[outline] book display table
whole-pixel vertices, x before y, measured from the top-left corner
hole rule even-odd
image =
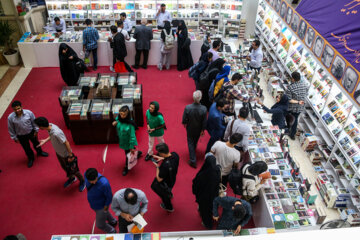
[[[136,73],[120,74],[110,73],[104,74],[91,74],[79,77],[79,86],[71,87],[64,87],[59,100],[65,123],[70,130],[75,144],[96,144],[117,143],[118,141],[116,130],[111,124],[119,114],[119,109],[126,104],[130,109],[130,113],[138,126],[144,125],[142,102],[142,86],[134,83],[136,83]]]

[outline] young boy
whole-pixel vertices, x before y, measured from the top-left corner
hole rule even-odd
[[[48,138],[40,140],[39,146],[42,146],[50,140],[56,153],[56,155],[61,166],[67,175],[68,179],[64,184],[64,188],[69,186],[76,181],[75,175],[80,181],[79,190],[81,193],[85,188],[85,183],[84,178],[80,172],[77,163],[77,158],[75,157],[63,131],[59,127],[52,123],[49,123],[45,117],[37,117],[34,121],[37,126],[42,130],[47,130],[49,134]]]
[[[93,55],[94,64],[93,62],[93,70],[96,71],[97,69],[97,47],[98,49],[97,40],[99,39],[99,35],[97,30],[96,29],[92,27],[92,20],[86,18],[85,23],[88,26],[84,29],[83,34],[83,49],[87,57],[90,53],[91,51]]]

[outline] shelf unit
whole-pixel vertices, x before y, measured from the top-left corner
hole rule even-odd
[[[344,93],[340,85],[326,68],[313,54],[311,50],[303,43],[297,35],[281,17],[270,7],[266,1],[262,0],[259,4],[256,22],[256,32],[268,53],[267,57],[273,59],[274,63],[282,74],[281,83],[286,84],[284,81],[293,71],[299,71],[304,81],[308,81],[310,85],[304,112],[299,119],[299,125],[303,131],[312,133],[317,136],[322,143],[327,145],[332,150],[330,155],[326,160],[324,167],[325,173],[332,176],[332,182],[337,192],[338,196],[345,198],[351,195],[360,195],[360,109],[359,105],[352,99],[348,95]],[[360,212],[360,204],[354,205],[349,200],[349,206]],[[347,189],[348,193],[343,193],[343,188]],[[335,163],[338,168],[334,168]]]
[[[166,10],[170,12],[174,20],[179,19],[184,19],[189,29],[200,29],[210,32],[214,34],[221,33],[228,37],[233,38],[244,37],[243,32],[239,32],[241,24],[241,16],[243,0],[197,0],[193,1],[189,0],[119,0],[47,0],[46,5],[49,15],[49,21],[52,21],[55,16],[61,17],[66,21],[68,25],[81,29],[84,27],[84,20],[87,18],[93,19],[95,27],[107,28],[114,24],[120,17],[120,12],[125,12],[130,20],[136,24],[140,24],[141,18],[146,18],[151,25],[156,27],[156,21],[155,16],[162,3],[166,4]]]

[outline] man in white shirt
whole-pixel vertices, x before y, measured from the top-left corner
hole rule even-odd
[[[130,38],[128,31],[127,32],[124,26],[124,22],[121,20],[117,22],[118,30],[119,33],[122,33],[126,41],[127,39],[127,41],[131,39]]]
[[[158,29],[163,29],[165,20],[166,21],[169,21],[170,23],[172,22],[172,18],[170,13],[167,11],[166,10],[166,6],[165,4],[161,4],[161,8],[158,11],[156,15]]]
[[[129,33],[127,34],[130,34],[132,29],[132,23],[127,17],[125,12],[122,12],[120,15],[120,19],[124,24],[123,29]],[[127,38],[126,40],[128,40]]]
[[[235,145],[242,141],[243,136],[242,135],[238,133],[234,133],[227,142],[218,141],[213,145],[211,149],[211,153],[213,153],[216,158],[216,163],[220,165],[221,167],[222,184],[227,185],[228,180],[228,176],[230,173],[233,166],[237,168],[240,161],[240,153],[236,148],[235,150]]]
[[[53,31],[57,32],[56,33],[56,35],[60,35],[66,32],[66,24],[64,20],[59,18],[60,17],[55,17],[53,22],[52,25]]]
[[[252,49],[248,57],[247,58],[248,61],[250,61],[250,69],[255,69],[259,75],[261,67],[263,58],[263,53],[260,47],[260,41],[258,40],[254,40],[252,43]]]

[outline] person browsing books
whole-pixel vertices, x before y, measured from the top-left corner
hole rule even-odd
[[[55,17],[53,22],[52,25],[53,31],[55,31],[55,34],[57,37],[61,35],[66,32],[66,24],[64,20],[65,19],[60,19],[59,17]]]
[[[120,19],[124,24],[123,29],[129,34],[131,33],[132,29],[132,23],[127,17],[125,12],[121,12],[123,13],[120,13]]]
[[[275,126],[277,125],[280,129],[285,129],[286,127],[286,117],[288,109],[289,101],[287,95],[279,94],[276,97],[276,104],[273,105],[270,109],[265,106],[259,99],[258,102],[262,107],[265,112],[273,114],[272,115],[271,123]]]
[[[252,164],[246,164],[242,167],[242,171],[241,169],[243,175],[242,179],[243,195],[244,199],[250,202],[251,203],[255,203],[259,198],[259,190],[262,186],[266,179],[261,178],[259,175],[267,171],[268,167],[266,163],[264,161],[260,161]]]
[[[249,56],[247,58],[248,61],[250,61],[249,65],[251,70],[255,69],[259,75],[261,67],[263,58],[263,53],[261,48],[260,47],[260,41],[258,40],[254,40],[252,43],[251,47],[252,49],[250,52]]]
[[[291,83],[286,90],[285,93],[289,99],[289,102],[288,113],[292,115],[295,119],[293,125],[291,126],[290,133],[290,138],[295,141],[295,136],[297,131],[298,119],[299,116],[304,109],[304,102],[308,92],[308,90],[307,86],[304,81],[301,81],[301,77],[300,73],[296,72],[291,73],[292,80],[291,78]]]
[[[92,28],[92,23],[93,23],[91,19],[86,19],[85,21],[86,27],[83,32],[83,50],[85,51],[85,55],[87,56],[91,55],[90,54],[91,51],[93,55],[93,62],[94,60],[93,66],[93,70],[96,71],[97,69],[97,49],[98,47],[97,42],[99,39],[99,35],[97,30],[93,27]]]
[[[240,233],[242,227],[246,225],[252,216],[252,210],[251,206],[247,201],[232,197],[227,196],[225,197],[216,197],[213,202],[213,219],[219,222],[217,229],[222,230],[229,230],[233,231],[236,235]],[[221,217],[219,221],[219,216],[218,209],[220,205],[223,209]]]
[[[125,188],[116,192],[113,197],[111,207],[115,214],[118,218],[119,226],[119,233],[127,233],[128,231],[127,226],[133,223],[133,218],[139,213],[142,217],[147,212],[148,204],[148,200],[144,192],[138,189],[132,188]]]

